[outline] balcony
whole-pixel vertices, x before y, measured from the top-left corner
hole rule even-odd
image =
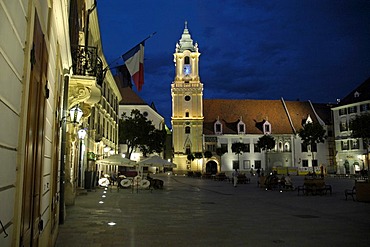
[[[102,86],[103,80],[103,66],[102,61],[98,55],[96,47],[77,45],[79,46],[72,46],[72,55],[73,71],[74,75],[89,76],[96,77],[96,81],[99,86]]]
[[[72,46],[72,62],[73,74],[70,78],[68,92],[69,90],[68,99],[68,103],[70,108],[77,104],[83,103],[85,106],[84,117],[88,117],[90,114],[91,107],[100,100],[102,94],[101,91],[101,87],[104,79],[103,70],[102,60],[98,57],[97,48],[95,47],[84,46],[78,45],[80,46]]]

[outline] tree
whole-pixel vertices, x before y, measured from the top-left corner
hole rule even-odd
[[[247,152],[247,145],[243,143],[239,142],[235,142],[234,144],[233,142],[231,149],[232,147],[232,152],[234,152],[237,156],[238,154],[238,166],[236,167],[232,167],[235,169],[239,169],[240,163],[240,156],[243,152]]]
[[[349,128],[352,132],[350,137],[356,138],[360,138],[362,139],[364,144],[364,148],[366,148],[367,152],[367,157],[368,171],[369,169],[369,158],[370,138],[370,113],[365,113],[367,114],[363,114],[356,116],[356,118],[351,121],[350,120]]]
[[[226,152],[227,154],[227,149],[222,147],[218,147],[217,149],[216,147],[216,153],[220,158],[220,173],[222,169],[221,170],[222,164],[221,162],[222,158],[222,154],[223,156]]]
[[[275,147],[275,143],[276,143],[274,138],[270,135],[264,135],[260,137],[257,142],[257,146],[262,150],[266,150],[265,151],[273,149]]]
[[[147,157],[148,154],[155,153],[161,153],[165,144],[166,133],[165,129],[160,130],[156,129],[155,129],[151,131],[150,131],[147,137],[146,143],[142,144],[139,145],[139,148],[141,152],[142,152],[144,157]]]
[[[124,113],[119,121],[119,144],[127,144],[127,150],[126,155],[129,159],[133,151],[138,148],[142,152],[144,156],[146,156],[151,153],[157,152],[158,153],[162,152],[165,141],[165,131],[157,130],[150,119],[149,121],[139,110],[135,109],[131,111],[130,117],[125,114]]]
[[[326,132],[322,125],[320,123],[316,122],[314,123],[311,122],[304,124],[302,129],[299,130],[298,133],[300,137],[303,142],[303,144],[311,147],[312,158],[312,162],[314,159],[314,151],[313,146],[317,144],[318,143],[324,143],[326,138],[325,133]]]
[[[212,157],[212,152],[210,151],[205,151],[204,153],[204,157],[209,159],[210,158]]]
[[[257,145],[260,149],[265,151],[265,158],[266,162],[265,167],[267,170],[268,166],[267,151],[268,151],[274,148],[276,143],[274,138],[270,135],[264,135],[260,137],[257,142]]]

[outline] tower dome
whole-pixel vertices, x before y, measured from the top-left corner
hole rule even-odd
[[[181,38],[177,44],[176,45],[176,52],[182,52],[186,50],[193,52],[197,51],[197,42],[194,46],[194,44],[187,26],[187,21],[185,21],[185,25],[184,30],[182,34]]]

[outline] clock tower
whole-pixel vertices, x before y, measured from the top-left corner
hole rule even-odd
[[[174,161],[177,165],[176,172],[180,174],[190,171],[202,171],[202,159],[191,162],[187,160],[188,154],[203,153],[203,85],[200,80],[199,73],[199,58],[200,54],[198,50],[198,44],[193,42],[187,26],[187,22],[185,22],[185,27],[180,40],[176,45],[174,56],[175,70],[175,78],[171,85],[172,105],[172,129],[173,141]]]

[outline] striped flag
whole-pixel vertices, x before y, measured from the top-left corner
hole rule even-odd
[[[132,78],[139,92],[141,90],[144,83],[144,46],[145,42],[143,41],[124,54],[122,56],[123,59]]]

